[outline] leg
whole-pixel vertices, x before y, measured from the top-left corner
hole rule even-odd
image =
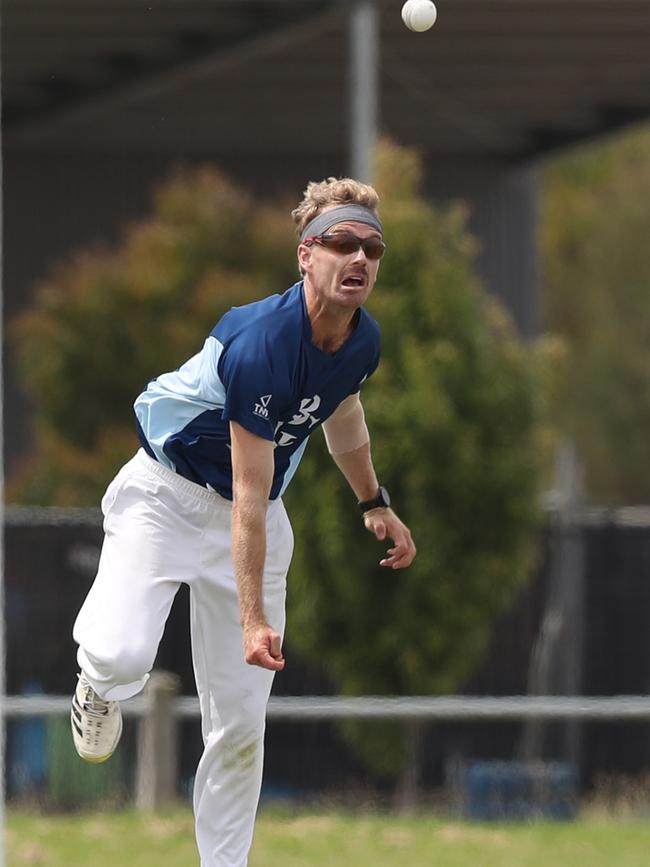
[[[102,503],[105,516],[105,537],[97,576],[76,620],[73,636],[79,645],[78,661],[90,685],[102,699],[123,700],[141,691],[152,666],[172,602],[184,575],[192,574],[192,550],[201,534],[197,529],[192,539],[192,524],[182,518],[181,507],[171,488],[153,474],[147,472],[146,460],[137,456],[121,470],[109,487]]]
[[[203,867],[245,867],[252,839],[255,816],[261,784],[266,707],[273,679],[273,672],[245,664],[244,660],[237,591],[230,554],[230,510],[216,524],[211,542],[213,550],[221,552],[205,562],[206,576],[192,587],[191,606],[192,643],[197,689],[201,705],[205,749],[196,774],[194,796],[197,842]],[[292,551],[292,534],[283,505],[278,501],[270,506],[267,524],[267,554],[264,579],[264,601],[266,614],[273,627],[282,634],[284,630],[285,581]]]

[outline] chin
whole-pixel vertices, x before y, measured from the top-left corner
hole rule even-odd
[[[337,297],[348,297],[357,299],[360,298],[366,299],[370,293],[370,288],[366,285],[354,287],[347,287],[339,284],[336,290]]]
[[[367,297],[367,293],[359,290],[352,292],[348,290],[337,293],[337,301],[343,306],[350,308],[357,308],[365,303]]]

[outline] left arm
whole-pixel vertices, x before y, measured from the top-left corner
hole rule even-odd
[[[281,647],[281,636],[266,619],[263,604],[263,573],[266,551],[266,515],[274,468],[273,443],[252,433],[238,423],[230,421],[233,476],[232,534],[232,556],[237,584],[246,663],[275,671],[283,670],[284,662]]]
[[[328,447],[334,460],[353,490],[359,501],[372,500],[377,494],[379,485],[372,461],[369,435],[358,393],[347,397],[323,426]],[[395,543],[388,551],[388,556],[380,561],[380,565],[396,569],[408,567],[415,557],[416,551],[410,532],[391,508],[376,508],[363,514],[365,527],[381,541],[388,537]]]

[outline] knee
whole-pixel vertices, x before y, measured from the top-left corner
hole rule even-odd
[[[265,729],[268,698],[266,693],[257,693],[252,690],[246,690],[231,697],[231,701],[218,703],[221,724],[227,738],[233,733],[246,733],[247,739],[251,740],[257,737],[263,737]]]
[[[95,660],[95,665],[98,671],[102,671],[110,675],[111,680],[117,684],[129,684],[143,679],[152,668],[154,660],[149,649],[136,642],[114,647],[101,661]]]
[[[210,761],[210,756],[222,766],[224,770],[237,770],[243,772],[260,766],[262,761],[264,748],[264,724],[252,726],[242,727],[227,727],[223,729],[221,737],[214,740],[209,739],[206,748],[206,761]]]
[[[266,707],[252,707],[244,703],[236,706],[225,707],[221,705],[217,716],[211,716],[208,720],[204,720],[204,727],[207,722],[204,732],[208,739],[215,738],[221,748],[234,753],[252,744],[263,741],[266,723]]]

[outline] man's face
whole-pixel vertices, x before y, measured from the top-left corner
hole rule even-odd
[[[373,289],[377,276],[379,265],[379,259],[369,259],[361,246],[353,253],[346,254],[316,242],[310,245],[300,244],[298,248],[298,260],[305,278],[324,304],[350,309],[355,309],[363,305]],[[374,227],[358,222],[341,222],[328,229],[327,235],[355,236],[361,240],[372,238],[381,239],[380,233]]]

